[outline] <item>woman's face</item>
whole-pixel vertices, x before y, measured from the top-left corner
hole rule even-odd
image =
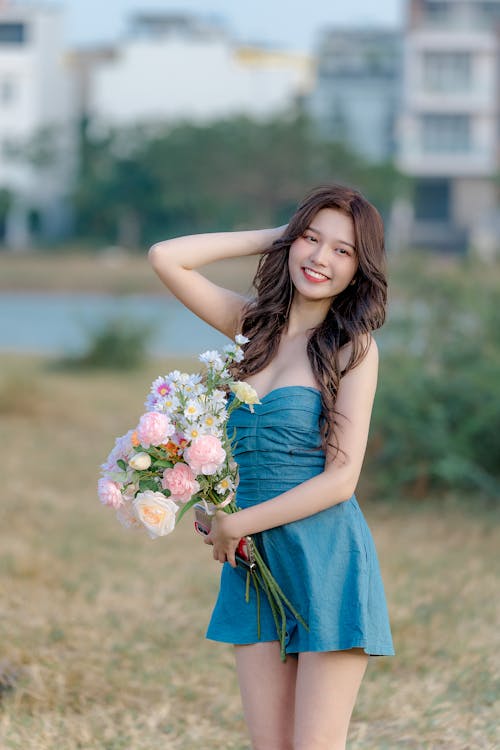
[[[335,209],[323,208],[314,216],[305,232],[291,244],[289,255],[289,272],[296,291],[304,297],[311,300],[331,299],[343,291],[353,279],[358,267],[358,256],[355,248],[354,225],[351,217]]]

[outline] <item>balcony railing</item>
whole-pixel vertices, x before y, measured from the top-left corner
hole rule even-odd
[[[402,170],[414,175],[443,176],[477,175],[484,176],[492,176],[497,173],[500,168],[499,156],[495,147],[490,148],[482,147],[474,147],[467,150],[427,150],[421,145],[414,145],[403,143],[400,147],[397,159],[398,163]]]

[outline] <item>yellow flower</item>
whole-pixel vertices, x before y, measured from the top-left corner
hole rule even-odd
[[[253,412],[252,404],[261,404],[259,400],[258,395],[254,388],[244,381],[236,381],[229,385],[231,390],[240,401],[250,406],[250,410]]]

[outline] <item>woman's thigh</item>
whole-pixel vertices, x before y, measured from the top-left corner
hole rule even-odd
[[[368,655],[361,649],[315,653],[307,652],[299,654],[295,698],[294,750],[344,750],[351,716],[360,685],[368,664]]]
[[[280,658],[280,647],[278,641],[257,643],[249,645],[235,646],[236,664],[244,713],[254,750],[293,750],[294,711],[295,697],[295,684],[297,669],[297,657],[287,655],[287,660],[283,663]]]

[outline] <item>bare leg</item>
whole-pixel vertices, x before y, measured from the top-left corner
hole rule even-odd
[[[295,701],[295,715],[294,750],[345,750],[348,728],[358,691],[368,663],[368,656],[361,648],[342,651],[322,652],[318,653],[308,652],[299,654]]]
[[[293,743],[295,684],[297,669],[297,659],[289,655],[285,663],[281,662],[279,642],[273,641],[235,647],[236,664],[245,718],[249,729],[253,750],[293,750]]]

